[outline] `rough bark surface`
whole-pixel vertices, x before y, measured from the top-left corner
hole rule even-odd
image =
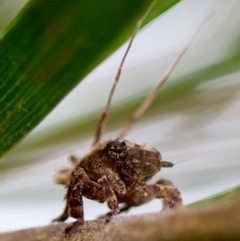
[[[149,240],[154,241],[176,240],[181,241],[197,240],[212,241],[223,241],[227,240],[236,241],[240,240],[240,197],[231,201],[197,207],[185,208],[179,211],[169,211],[158,213],[121,217],[115,218],[109,225],[105,225],[104,220],[89,221],[82,225],[74,225],[70,232],[68,237],[65,237],[64,230],[70,224],[63,224],[51,225],[39,228],[34,228],[3,234],[0,235],[0,241],[16,241],[20,240],[31,241],[103,241],[145,241]]]

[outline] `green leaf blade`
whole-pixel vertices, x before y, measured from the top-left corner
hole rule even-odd
[[[148,0],[118,1],[78,1],[36,0],[28,3],[8,28],[0,43],[0,60],[1,66],[0,70],[1,96],[0,108],[1,112],[0,125],[0,156],[14,146],[34,128],[60,101],[68,93],[90,72],[129,37],[137,21],[142,15],[152,1]],[[159,1],[149,16],[145,24],[178,2],[177,0]]]

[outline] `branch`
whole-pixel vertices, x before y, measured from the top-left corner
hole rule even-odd
[[[200,240],[209,241],[223,241],[227,240],[236,241],[240,241],[240,196],[232,201],[222,202],[195,207],[188,207],[178,211],[169,211],[158,213],[120,217],[114,219],[109,225],[105,225],[103,220],[89,221],[82,225],[75,224],[69,233],[68,237],[64,238],[64,231],[68,224],[63,224],[51,225],[39,228],[33,228],[0,235],[0,241],[16,241],[20,240],[29,241],[84,241],[98,241],[102,240],[111,241],[145,241],[149,240],[154,241],[176,240],[181,241],[185,241],[192,240],[196,241]]]

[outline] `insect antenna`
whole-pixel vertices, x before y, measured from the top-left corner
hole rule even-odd
[[[172,167],[176,164],[173,163],[168,161],[162,161],[160,162],[161,166],[162,167],[167,168]]]
[[[187,44],[181,51],[173,63],[158,84],[152,90],[147,96],[143,102],[139,107],[133,114],[131,118],[123,128],[120,133],[117,139],[121,139],[125,137],[128,132],[134,125],[150,105],[164,84],[169,78],[177,66],[180,61],[188,50],[200,32],[200,31],[212,15],[212,12],[211,14],[207,16],[204,20],[199,26]]]
[[[192,160],[183,160],[181,161],[180,161],[176,163],[172,164],[175,166],[181,163],[189,161],[194,161]]]
[[[102,135],[104,129],[106,124],[107,117],[108,117],[111,104],[114,93],[117,85],[119,81],[124,63],[127,56],[134,40],[140,27],[141,27],[142,23],[145,19],[155,4],[156,2],[156,0],[151,3],[143,17],[138,21],[136,26],[134,30],[129,43],[126,50],[124,55],[122,59],[116,75],[115,80],[113,84],[110,92],[108,98],[107,103],[103,112],[99,120],[96,131],[93,143],[92,142],[92,147],[95,147],[99,145]]]
[[[174,163],[167,161],[162,161],[161,159],[160,165],[161,163],[161,167],[165,168],[169,168],[177,165],[184,162],[190,161],[192,160],[183,160],[176,163]]]

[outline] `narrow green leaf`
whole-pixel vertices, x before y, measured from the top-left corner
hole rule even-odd
[[[152,0],[113,1],[109,0],[102,1],[92,0],[87,1],[79,0],[66,1],[50,0],[35,0],[28,3],[8,27],[5,34],[0,43],[0,89],[1,93],[0,102],[0,157],[30,132],[58,103],[63,97],[77,85],[80,81],[129,37],[137,21],[146,10]],[[155,18],[180,0],[159,0],[144,24]]]

